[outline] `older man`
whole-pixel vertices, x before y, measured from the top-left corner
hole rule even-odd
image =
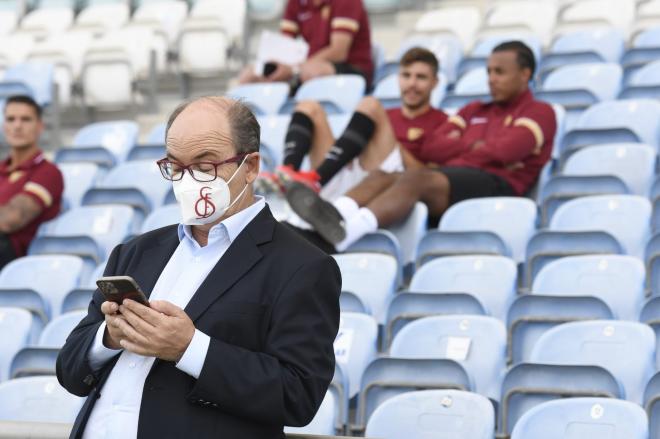
[[[74,329],[58,357],[57,374],[62,385],[76,395],[88,397],[71,434],[75,438],[152,438],[175,437],[282,438],[283,425],[302,426],[312,419],[325,394],[334,371],[333,343],[339,323],[338,299],[341,280],[336,263],[274,220],[263,199],[253,195],[252,184],[259,170],[259,127],[252,113],[242,103],[224,98],[201,98],[176,109],[167,124],[167,157],[158,163],[165,179],[171,180],[182,214],[182,223],[152,231],[114,249],[107,264],[105,275],[131,275],[149,296],[150,308],[127,299],[120,305],[105,301],[98,290],[94,296],[85,319]]]

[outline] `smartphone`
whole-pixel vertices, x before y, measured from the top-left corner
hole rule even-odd
[[[269,77],[277,68],[277,63],[273,62],[267,62],[264,64],[263,75],[265,77]]]
[[[133,278],[129,276],[108,276],[106,277],[102,277],[95,282],[107,301],[111,301],[121,305],[124,299],[130,299],[149,307],[149,303],[145,295]]]

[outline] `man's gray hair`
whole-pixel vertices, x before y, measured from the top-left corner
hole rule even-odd
[[[187,101],[179,105],[171,114],[166,125],[165,140],[171,126],[178,116],[190,105],[197,102],[204,102],[216,107],[222,113],[227,117],[228,123],[231,131],[230,135],[232,142],[237,154],[258,152],[260,145],[260,127],[253,113],[249,107],[241,101],[230,98],[217,96],[206,96]]]

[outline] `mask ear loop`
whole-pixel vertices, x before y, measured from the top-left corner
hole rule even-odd
[[[248,186],[247,182],[243,189],[235,199],[231,202],[227,208],[228,211],[244,194]],[[241,163],[237,169],[227,182],[227,184],[229,184],[242,166],[246,160],[248,156],[246,155]]]

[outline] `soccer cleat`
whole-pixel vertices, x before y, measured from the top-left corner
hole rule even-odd
[[[255,192],[265,195],[276,193],[284,193],[284,188],[277,174],[269,172],[260,172],[255,182]]]
[[[282,165],[277,167],[275,173],[285,190],[288,190],[288,186],[295,182],[304,184],[311,188],[316,193],[320,192],[321,186],[319,182],[320,178],[316,171],[298,171],[287,165]]]
[[[294,212],[313,227],[325,240],[333,244],[341,242],[346,236],[346,232],[344,226],[344,221],[341,215],[333,205],[319,196],[315,190],[305,183],[295,181],[288,184],[285,195],[288,202]]]

